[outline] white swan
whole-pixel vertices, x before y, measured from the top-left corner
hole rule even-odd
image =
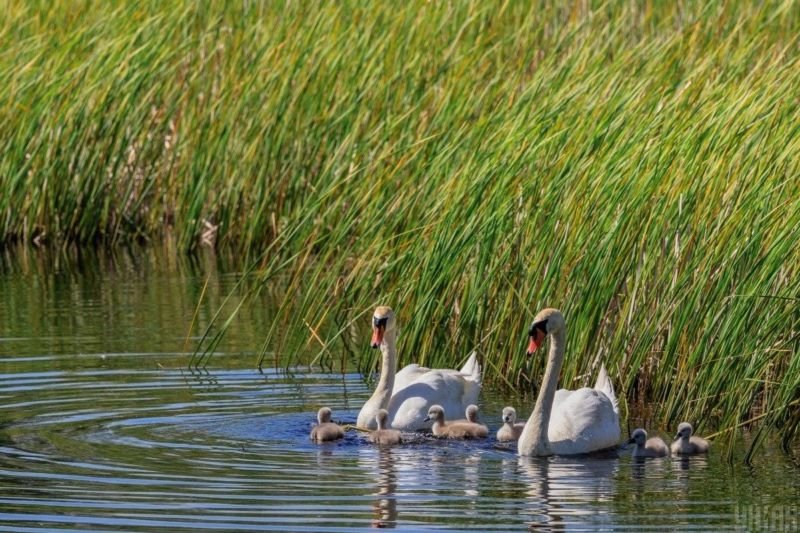
[[[437,403],[450,412],[464,412],[467,406],[477,402],[481,386],[481,370],[474,352],[461,370],[424,368],[416,364],[408,365],[396,374],[397,359],[396,346],[396,323],[394,313],[390,307],[380,306],[374,309],[372,347],[381,349],[382,355],[381,375],[375,391],[359,412],[357,423],[359,427],[373,429],[377,427],[375,417],[379,409],[387,409],[392,428],[407,431],[429,428],[430,424],[425,421],[429,407]]]
[[[571,391],[563,389],[556,391],[557,382],[564,357],[564,348],[566,337],[566,325],[562,313],[555,309],[545,309],[536,316],[529,331],[530,342],[528,351],[529,355],[536,351],[548,335],[552,338],[542,386],[532,413],[518,441],[518,454],[524,456],[571,455],[587,453],[617,446],[620,437],[618,405],[614,390],[604,366],[601,368],[595,387]]]

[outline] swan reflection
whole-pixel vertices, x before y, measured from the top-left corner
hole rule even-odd
[[[364,449],[360,451],[358,460],[360,467],[374,472],[375,478],[375,486],[374,499],[372,503],[372,517],[371,526],[377,528],[396,528],[398,515],[396,494],[398,481],[395,452],[392,448],[384,446],[377,446]]]
[[[603,512],[604,504],[610,509],[617,492],[616,481],[620,461],[614,456],[589,457],[583,456],[575,458],[561,457],[533,458],[520,457],[517,461],[518,471],[522,480],[525,484],[526,514],[530,515],[530,529],[564,530],[568,522],[574,526],[576,517],[586,516],[591,517],[592,527],[606,523],[610,526],[614,523],[610,512]]]

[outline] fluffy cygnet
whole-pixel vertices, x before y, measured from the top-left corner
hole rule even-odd
[[[344,431],[342,427],[335,423],[331,422],[331,418],[332,414],[331,409],[327,407],[323,407],[318,412],[318,424],[312,428],[310,435],[311,440],[315,442],[322,442],[331,441],[343,438],[344,434]]]
[[[702,438],[698,437],[692,435],[693,431],[691,424],[684,422],[679,424],[676,439],[671,445],[671,450],[673,454],[680,455],[689,455],[707,453],[710,445],[709,442]]]
[[[368,438],[372,443],[384,445],[393,445],[402,443],[401,433],[399,430],[389,429],[388,418],[388,412],[384,409],[380,409],[377,414],[376,418],[378,429],[371,432],[370,433]]]
[[[512,407],[508,406],[503,409],[502,414],[503,426],[497,431],[497,440],[500,442],[508,442],[517,441],[525,426],[525,422],[516,423],[516,410]]]
[[[647,432],[640,428],[633,431],[627,444],[635,444],[632,456],[645,458],[646,457],[664,457],[670,454],[669,449],[663,440],[658,437],[647,438]]]
[[[461,422],[465,422],[478,423],[478,413],[479,409],[477,405],[471,404],[466,407],[465,413],[465,419],[451,420],[449,423]]]
[[[484,438],[488,436],[488,428],[484,425],[471,422],[446,422],[444,409],[438,405],[432,405],[429,410],[425,421],[433,420],[434,422],[432,429],[434,435],[440,437],[444,437],[457,439]]]

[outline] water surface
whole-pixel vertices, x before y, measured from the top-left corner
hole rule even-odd
[[[172,254],[152,251],[88,257],[28,251],[2,257],[0,271],[0,531],[132,530],[350,531],[356,528],[389,527],[411,530],[430,528],[452,530],[667,530],[679,527],[713,530],[796,529],[800,484],[798,460],[770,445],[749,468],[735,458],[732,466],[718,449],[707,457],[637,462],[623,451],[590,458],[521,459],[493,442],[444,442],[420,437],[401,447],[380,450],[354,431],[338,443],[316,446],[307,439],[317,408],[328,404],[337,420],[352,422],[370,391],[356,372],[332,374],[306,369],[257,371],[253,368],[269,314],[268,301],[242,314],[206,372],[187,371],[187,348],[197,342],[196,336],[186,337],[201,292],[209,279],[196,321],[205,324],[238,278],[212,257],[175,260]],[[481,404],[483,420],[496,430],[502,406],[510,402],[527,415],[527,400],[486,390]]]

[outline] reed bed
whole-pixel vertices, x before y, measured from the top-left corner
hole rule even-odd
[[[185,249],[208,245],[236,250],[254,274],[253,292],[280,284],[284,301],[265,328],[264,351],[277,352],[288,365],[302,359],[325,363],[350,354],[365,372],[375,368],[377,355],[365,349],[369,314],[376,303],[390,304],[399,312],[401,362],[453,366],[478,347],[489,384],[527,389],[539,379],[545,361],[524,356],[526,325],[541,306],[561,307],[568,319],[569,342],[561,383],[571,387],[589,384],[604,361],[628,407],[652,406],[652,424],[666,428],[691,419],[702,434],[721,427],[720,439],[733,442],[741,428],[755,428],[754,451],[763,436],[777,432],[788,447],[800,426],[800,11],[796,2],[393,2],[81,3],[58,0],[48,3],[4,1],[0,24],[0,241],[111,243],[172,237]],[[214,337],[231,322],[221,315]]]

